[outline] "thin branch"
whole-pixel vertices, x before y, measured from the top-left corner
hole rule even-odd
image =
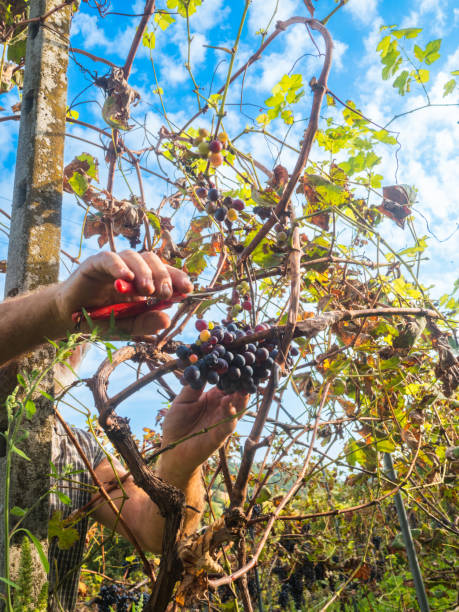
[[[314,93],[310,119],[304,136],[302,148],[293,172],[284,190],[281,198],[270,217],[265,223],[240,255],[239,260],[241,262],[245,261],[274,225],[279,218],[285,213],[292,193],[308,160],[313,141],[318,128],[318,122],[323,98],[327,89],[327,80],[331,65],[333,44],[330,34],[322,24],[316,20],[303,18],[303,23],[315,30],[319,31],[324,39],[326,47],[326,54],[321,74],[318,81],[311,81],[311,86]]]

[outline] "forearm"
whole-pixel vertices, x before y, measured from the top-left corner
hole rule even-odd
[[[123,491],[118,488],[109,493],[112,500],[121,511],[121,515],[140,546],[143,550],[158,553],[162,550],[163,533],[165,521],[157,506],[144,491],[135,484],[131,476],[123,484]],[[187,508],[185,513],[184,528],[185,533],[192,533],[198,527],[204,504],[204,494],[200,467],[188,476],[171,471],[166,461],[156,469],[156,474],[170,484],[182,490],[185,494]],[[115,530],[126,538],[131,539],[112,509],[104,502],[99,499],[93,513],[94,519],[111,529]],[[109,485],[113,480],[113,470],[108,461],[104,460],[96,470],[96,474],[105,485]],[[126,472],[118,462],[114,462],[120,479]]]
[[[173,467],[168,464],[164,457],[163,461],[160,460],[156,472],[158,476],[168,483],[183,491],[185,495],[186,507],[183,529],[186,534],[193,533],[198,528],[204,507],[204,496],[205,492],[203,486],[201,466],[198,466],[195,470],[190,473],[184,473],[184,469],[180,472],[174,471]]]
[[[45,342],[47,338],[53,339],[63,337],[66,331],[66,323],[60,318],[56,302],[57,289],[58,285],[51,285],[30,293],[7,299],[0,303],[0,365],[28,351]]]

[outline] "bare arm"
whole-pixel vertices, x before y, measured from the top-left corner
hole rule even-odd
[[[204,493],[201,474],[201,465],[213,452],[219,448],[234,429],[237,421],[236,415],[247,406],[247,395],[236,394],[225,396],[215,388],[207,393],[193,390],[186,386],[173,403],[165,419],[163,430],[163,447],[187,436],[218,424],[215,428],[179,444],[174,448],[161,455],[156,472],[162,479],[184,491],[188,508],[186,512],[184,528],[186,533],[192,533],[198,526],[204,506]],[[131,476],[123,484],[124,490],[129,499],[125,499],[120,488],[110,492],[110,496],[117,506],[122,508],[122,515],[142,548],[147,551],[161,552],[164,521],[157,507],[143,490],[136,486]],[[108,504],[99,502],[92,515],[96,520],[126,537],[125,532]],[[96,470],[97,476],[106,484],[113,482],[114,476],[112,468],[108,460],[103,460]],[[127,473],[118,461],[115,466],[119,477]]]
[[[181,271],[166,265],[154,254],[149,252],[141,254],[128,250],[118,254],[103,252],[89,258],[64,282],[41,288],[30,293],[7,299],[0,304],[0,366],[5,363],[49,339],[61,338],[74,329],[71,314],[83,307],[102,306],[119,302],[120,297],[113,288],[113,281],[117,278],[134,281],[139,295],[156,295],[162,297],[170,296],[174,288],[187,294],[193,288],[186,274]],[[118,326],[122,331],[136,335],[153,333],[169,325],[169,318],[164,312],[149,312],[132,319],[126,319]]]

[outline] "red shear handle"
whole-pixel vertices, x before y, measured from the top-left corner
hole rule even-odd
[[[121,294],[128,295],[136,295],[137,293],[134,285],[132,282],[126,281],[122,279],[116,279],[114,282],[114,287],[117,292]]]
[[[87,313],[92,320],[106,320],[111,318],[112,314],[115,320],[124,319],[134,317],[149,311],[155,311],[167,309],[175,303],[182,301],[188,296],[185,294],[174,293],[172,297],[166,300],[154,298],[145,298],[141,300],[133,302],[123,302],[96,308],[88,308]],[[72,318],[75,323],[81,321],[83,314],[81,310],[72,314]],[[128,283],[133,287],[132,283]],[[132,290],[130,287],[128,291]]]

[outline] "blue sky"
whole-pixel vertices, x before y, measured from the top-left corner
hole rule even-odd
[[[329,80],[329,88],[343,100],[351,98],[373,121],[384,125],[393,116],[425,104],[422,92],[415,89],[408,97],[401,98],[388,81],[382,81],[379,59],[375,49],[380,37],[379,27],[384,24],[423,28],[419,43],[422,47],[431,39],[442,38],[441,59],[431,67],[433,77],[427,88],[434,103],[459,103],[459,88],[447,98],[442,99],[442,89],[451,71],[459,68],[459,10],[451,0],[394,1],[390,0],[352,0],[330,20],[329,28],[335,42],[335,58]],[[387,185],[396,182],[416,185],[418,189],[415,224],[419,236],[429,235],[429,261],[425,262],[421,277],[425,285],[433,285],[432,294],[437,297],[450,290],[457,277],[457,216],[459,185],[457,165],[459,134],[459,106],[429,108],[407,115],[391,125],[399,133],[398,173],[393,149],[386,147],[377,152],[382,156],[381,172]],[[293,68],[295,73],[302,73],[305,84],[321,70],[321,60],[302,26],[297,25],[285,32],[250,69],[245,77],[242,97],[244,114],[240,114],[241,79],[230,89],[225,127],[232,138],[253,122],[276,82]],[[229,55],[203,45],[232,47],[244,5],[243,0],[205,0],[190,20],[191,46],[191,64],[194,76],[204,95],[214,92],[224,83]],[[153,57],[168,116],[179,127],[194,113],[196,106],[192,83],[184,66],[187,54],[187,34],[184,19],[179,18],[164,32],[158,31]],[[119,65],[123,65],[139,18],[109,15],[103,19],[83,2],[73,21],[71,45],[104,57]],[[294,15],[307,15],[303,2],[295,0],[253,0],[241,38],[240,52],[235,67],[241,65],[259,45],[259,29]],[[140,47],[129,83],[141,93],[141,102],[133,111],[133,123],[146,126],[151,142],[164,122],[147,48]],[[91,83],[91,76],[71,61],[69,71],[69,101],[83,120],[105,128],[101,113],[102,94]],[[13,185],[15,148],[18,122],[0,123],[0,136],[3,146],[0,156],[0,207],[9,212]],[[75,256],[78,252],[83,213],[71,195],[65,195],[62,247]],[[156,411],[158,403],[149,390],[144,390],[132,401],[122,406],[131,417],[134,430],[138,431]],[[242,138],[240,147],[271,168],[279,151],[261,136],[252,135]],[[101,185],[107,182],[102,150],[68,137],[66,144],[66,164],[84,150],[100,158]],[[146,174],[144,178],[147,205],[156,207],[163,196],[172,193],[167,184]],[[398,250],[411,244],[410,234],[386,220],[382,231]],[[125,139],[133,150],[147,146],[144,128],[137,127]],[[136,1],[126,10],[127,2],[111,1],[111,11],[142,12],[144,2]],[[92,73],[105,74],[105,66],[75,53],[75,58]],[[91,375],[102,356],[93,349],[83,370],[82,375]],[[68,132],[99,143],[93,131],[72,125]],[[307,92],[296,112],[298,118],[308,118],[311,96]],[[334,8],[335,2],[318,0],[316,15],[320,19]],[[16,90],[0,99],[6,115],[19,97]],[[114,190],[119,197],[129,194],[125,182],[118,175]],[[83,257],[99,250],[93,237],[83,244]],[[175,218],[177,238],[182,237],[187,225],[187,217]],[[293,167],[295,156],[284,149],[280,159],[290,171]],[[299,122],[290,133],[289,142],[298,143],[304,126]],[[0,260],[7,256],[7,237],[0,230]],[[123,387],[133,372],[126,366],[124,374],[117,377],[116,386]],[[151,170],[160,171],[154,155],[143,161]],[[275,125],[272,131],[282,139],[285,125]],[[80,393],[78,397],[88,405],[92,404],[89,394]],[[67,411],[69,421],[79,424],[82,419]],[[195,126],[209,125],[210,116],[198,120]],[[61,277],[68,275],[68,261],[63,262]],[[129,245],[121,238],[117,244],[121,250]],[[128,172],[128,181],[135,185],[135,175]],[[0,292],[3,288],[3,279],[0,273]],[[164,9],[165,0],[156,5]],[[277,3],[277,15],[271,19]]]

